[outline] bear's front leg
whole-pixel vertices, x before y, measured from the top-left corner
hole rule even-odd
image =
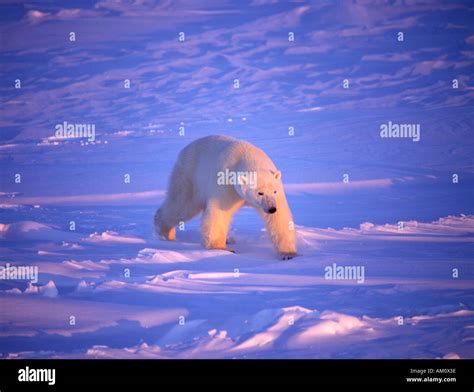
[[[279,255],[282,260],[288,260],[292,259],[292,258],[297,256],[297,253],[295,252],[279,252]]]
[[[279,256],[283,260],[288,260],[297,256],[296,240],[293,219],[285,199],[281,198],[277,203],[278,207],[276,212],[273,214],[268,214],[260,210],[259,213],[265,223],[268,236],[272,242]]]
[[[235,251],[226,247],[227,236],[232,218],[235,211],[231,210],[222,210],[216,202],[209,202],[203,214],[201,226],[203,245],[209,249],[220,249],[229,251],[235,254]]]

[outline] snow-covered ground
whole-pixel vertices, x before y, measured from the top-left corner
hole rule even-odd
[[[472,1],[338,2],[241,0],[237,1],[94,1],[71,0],[40,2],[1,2],[0,17],[0,265],[37,267],[38,280],[0,279],[0,358],[139,358],[474,358],[474,114],[474,30]],[[232,223],[235,254],[202,249],[198,219],[188,222],[173,244],[154,237],[152,219],[165,194],[168,176],[180,150],[192,140],[214,133],[245,139],[266,151],[281,173],[296,226],[300,256],[287,261],[277,259],[256,212],[243,208]],[[381,130],[389,124],[399,124],[401,129],[419,129],[419,137],[382,137]],[[94,127],[95,135],[68,137],[55,132],[66,122],[74,128]],[[340,273],[347,279],[327,279],[332,271]]]
[[[37,284],[5,280],[1,282],[0,347],[4,358],[77,358],[459,358],[473,357],[474,324],[472,254],[474,235],[474,216],[450,216],[431,222],[407,221],[401,230],[397,222],[381,225],[363,222],[359,228],[323,229],[305,226],[297,226],[300,256],[288,261],[278,260],[254,212],[246,208],[238,214],[233,231],[235,254],[216,250],[202,250],[197,221],[192,222],[179,232],[177,242],[167,242],[153,238],[151,220],[153,208],[106,208],[74,210],[70,208],[24,207],[4,209],[3,216],[32,216],[44,222],[55,216],[81,215],[81,227],[110,225],[107,231],[89,233],[86,229],[71,231],[57,224],[23,220],[1,226],[2,258],[14,265],[38,266],[39,280]],[[341,266],[364,267],[364,275],[351,279],[327,279],[326,267]],[[459,271],[458,277],[453,277],[453,268]]]

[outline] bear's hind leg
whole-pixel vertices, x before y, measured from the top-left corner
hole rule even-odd
[[[165,219],[164,215],[166,210],[165,208],[166,204],[157,210],[154,219],[156,233],[161,236],[168,240],[172,241],[176,239],[176,229],[174,223],[169,220],[170,219]]]
[[[191,219],[202,211],[202,206],[195,198],[193,184],[187,173],[183,168],[184,162],[178,161],[173,170],[166,198],[163,204],[156,213],[155,218],[155,225],[157,234],[162,236],[168,240],[176,240],[176,226],[181,222],[185,222]]]
[[[185,222],[191,219],[201,212],[201,207],[193,205],[193,200],[188,200],[186,205],[180,204],[179,201],[167,202],[159,209],[155,215],[155,226],[157,234],[162,236],[167,240],[172,241],[176,239],[176,226],[181,222]]]
[[[164,235],[167,240],[172,241],[176,240],[176,229],[177,228],[173,227],[167,231],[168,232]]]

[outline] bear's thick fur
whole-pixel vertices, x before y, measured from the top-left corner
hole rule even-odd
[[[189,220],[203,211],[201,230],[204,247],[214,249],[226,249],[226,239],[233,215],[244,205],[255,207],[265,223],[267,232],[281,258],[286,259],[292,258],[297,253],[293,219],[285,196],[280,173],[271,160],[262,150],[247,142],[225,136],[209,136],[197,140],[186,146],[180,153],[171,174],[166,199],[155,214],[155,225],[157,233],[169,240],[175,240],[178,222]]]

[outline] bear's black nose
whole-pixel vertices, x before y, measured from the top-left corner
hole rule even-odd
[[[278,210],[274,207],[271,207],[268,211],[268,213],[272,214],[276,212]]]

